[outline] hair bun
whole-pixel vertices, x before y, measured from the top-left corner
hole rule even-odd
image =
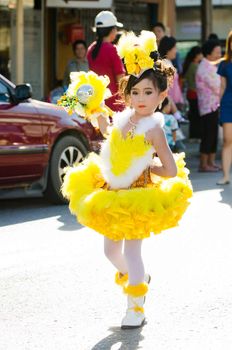
[[[173,83],[173,79],[176,71],[175,67],[172,64],[172,63],[165,59],[159,59],[155,62],[154,67],[154,69],[159,72],[159,73],[167,78],[168,86],[169,86]]]
[[[160,57],[159,52],[157,51],[152,51],[150,54],[150,56],[154,61],[155,63]]]

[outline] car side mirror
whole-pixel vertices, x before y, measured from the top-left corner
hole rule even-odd
[[[15,96],[16,100],[20,102],[21,101],[27,100],[27,99],[32,97],[32,88],[30,84],[19,84],[21,85],[17,85],[15,89]]]

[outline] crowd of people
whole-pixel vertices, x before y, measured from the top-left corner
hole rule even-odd
[[[167,35],[165,26],[161,23],[157,23],[150,29],[155,33],[160,57],[176,68],[172,85],[169,89],[167,98],[159,109],[165,114],[165,131],[170,148],[175,152],[180,152],[185,150],[184,140],[186,136],[182,131],[182,125],[188,123],[189,132],[188,137],[191,142],[200,142],[199,172],[217,172],[223,169],[223,178],[218,181],[219,185],[229,184],[230,180],[230,171],[232,155],[232,119],[230,105],[232,101],[232,43],[232,32],[228,36],[226,50],[222,58],[221,44],[216,34],[212,33],[203,45],[191,47],[183,62],[177,49],[177,41],[173,36]],[[111,11],[102,11],[96,16],[94,30],[96,34],[96,40],[88,46],[84,40],[78,40],[73,43],[74,58],[69,61],[64,74],[63,86],[65,90],[69,83],[69,75],[71,71],[86,71],[90,70],[100,75],[107,75],[110,79],[110,88],[112,95],[105,103],[114,111],[121,111],[123,108],[118,91],[118,84],[120,80],[126,73],[125,67],[117,52],[118,30],[124,26],[119,22]],[[222,167],[215,162],[218,145],[218,134],[219,124],[223,129]]]

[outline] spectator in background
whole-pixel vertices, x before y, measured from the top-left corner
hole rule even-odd
[[[164,36],[167,36],[166,32],[166,28],[163,23],[159,22],[157,22],[152,28],[152,30],[155,34],[157,39],[157,43],[158,47],[161,40]],[[172,59],[172,63],[177,70],[179,75],[180,74],[182,73],[182,65],[180,55],[178,51],[176,51],[176,55],[174,59]]]
[[[222,158],[223,178],[216,183],[219,185],[225,185],[230,183],[230,172],[232,160],[232,31],[230,31],[227,38],[226,45],[226,50],[223,59],[218,68],[218,73],[221,77],[221,90],[220,94],[221,98],[220,111],[220,123],[223,128],[223,139]]]
[[[176,55],[176,39],[173,37],[164,36],[160,41],[158,49],[159,52],[161,57],[166,59],[170,61],[170,64],[172,64],[172,60],[175,59]],[[179,82],[179,75],[177,71],[174,76],[173,85],[169,88],[168,93],[172,100],[177,106],[178,109],[181,109],[184,103],[184,101],[181,90]]]
[[[116,101],[119,100],[118,89],[118,83],[120,79],[125,73],[124,67],[122,62],[117,52],[116,47],[111,43],[116,39],[117,33],[117,27],[123,27],[123,24],[117,22],[117,19],[112,12],[108,11],[102,11],[95,17],[95,27],[97,36],[97,40],[90,45],[88,49],[87,56],[89,64],[90,69],[96,73],[100,75],[107,75],[110,80],[109,88],[113,96],[106,100],[106,105],[114,111],[120,111],[124,109],[123,104]]]
[[[220,94],[220,78],[217,73],[217,67],[215,63],[221,56],[221,51],[220,42],[217,40],[207,40],[202,47],[202,52],[204,56],[198,66],[196,74],[196,87],[198,100],[199,110],[201,118],[201,129],[200,160],[199,171],[204,172],[215,172],[219,170],[219,168],[215,163],[215,158],[217,149],[218,131],[219,100]]]
[[[160,41],[166,34],[166,29],[163,23],[159,22],[157,22],[157,24],[156,22],[152,28],[152,30],[156,36],[157,42],[158,47],[160,42]]]
[[[87,49],[87,45],[85,41],[83,40],[76,40],[72,45],[73,52],[75,57],[69,61],[66,67],[63,80],[63,85],[65,90],[66,90],[70,82],[70,73],[73,72],[83,71],[87,72],[89,69],[88,62],[86,57]]]
[[[172,113],[172,106],[171,102],[168,97],[167,98],[166,97],[162,103],[162,105],[160,111],[163,113],[164,117],[164,130],[167,140],[169,146],[173,153],[174,152],[180,152],[184,150],[185,146],[182,141],[182,135],[180,138],[178,130],[179,132],[179,126],[177,121],[175,118]]]
[[[208,40],[219,40],[219,38],[217,34],[215,33],[210,33],[208,37]]]
[[[203,57],[201,47],[199,46],[193,46],[187,54],[183,66],[183,71],[182,76],[184,80],[184,84],[187,90],[187,99],[189,104],[189,108],[188,117],[190,123],[189,126],[189,139],[200,139],[201,135],[200,130],[200,116],[198,106],[195,78],[196,78],[196,72],[199,64]]]

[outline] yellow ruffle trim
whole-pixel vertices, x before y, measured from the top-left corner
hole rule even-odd
[[[123,290],[125,294],[127,294],[133,297],[140,297],[145,295],[148,291],[148,287],[147,283],[144,282],[137,285],[130,285],[124,286]]]
[[[124,286],[128,280],[128,274],[126,274],[122,275],[120,272],[116,272],[115,277],[115,283],[121,286]]]
[[[108,190],[104,188],[104,180],[101,174],[99,165],[99,156],[95,154],[90,154],[88,158],[81,164],[76,167],[69,169],[65,177],[62,191],[65,197],[69,199],[69,206],[72,213],[77,216],[77,220],[82,224],[91,228],[111,239],[115,241],[125,239],[142,239],[150,236],[151,232],[157,234],[166,229],[177,226],[178,223],[189,204],[189,199],[192,195],[192,187],[188,177],[188,171],[185,167],[184,154],[180,154],[176,156],[176,162],[178,169],[178,175],[174,178],[163,178],[156,176],[151,176],[155,184],[145,188],[138,188],[117,190]]]

